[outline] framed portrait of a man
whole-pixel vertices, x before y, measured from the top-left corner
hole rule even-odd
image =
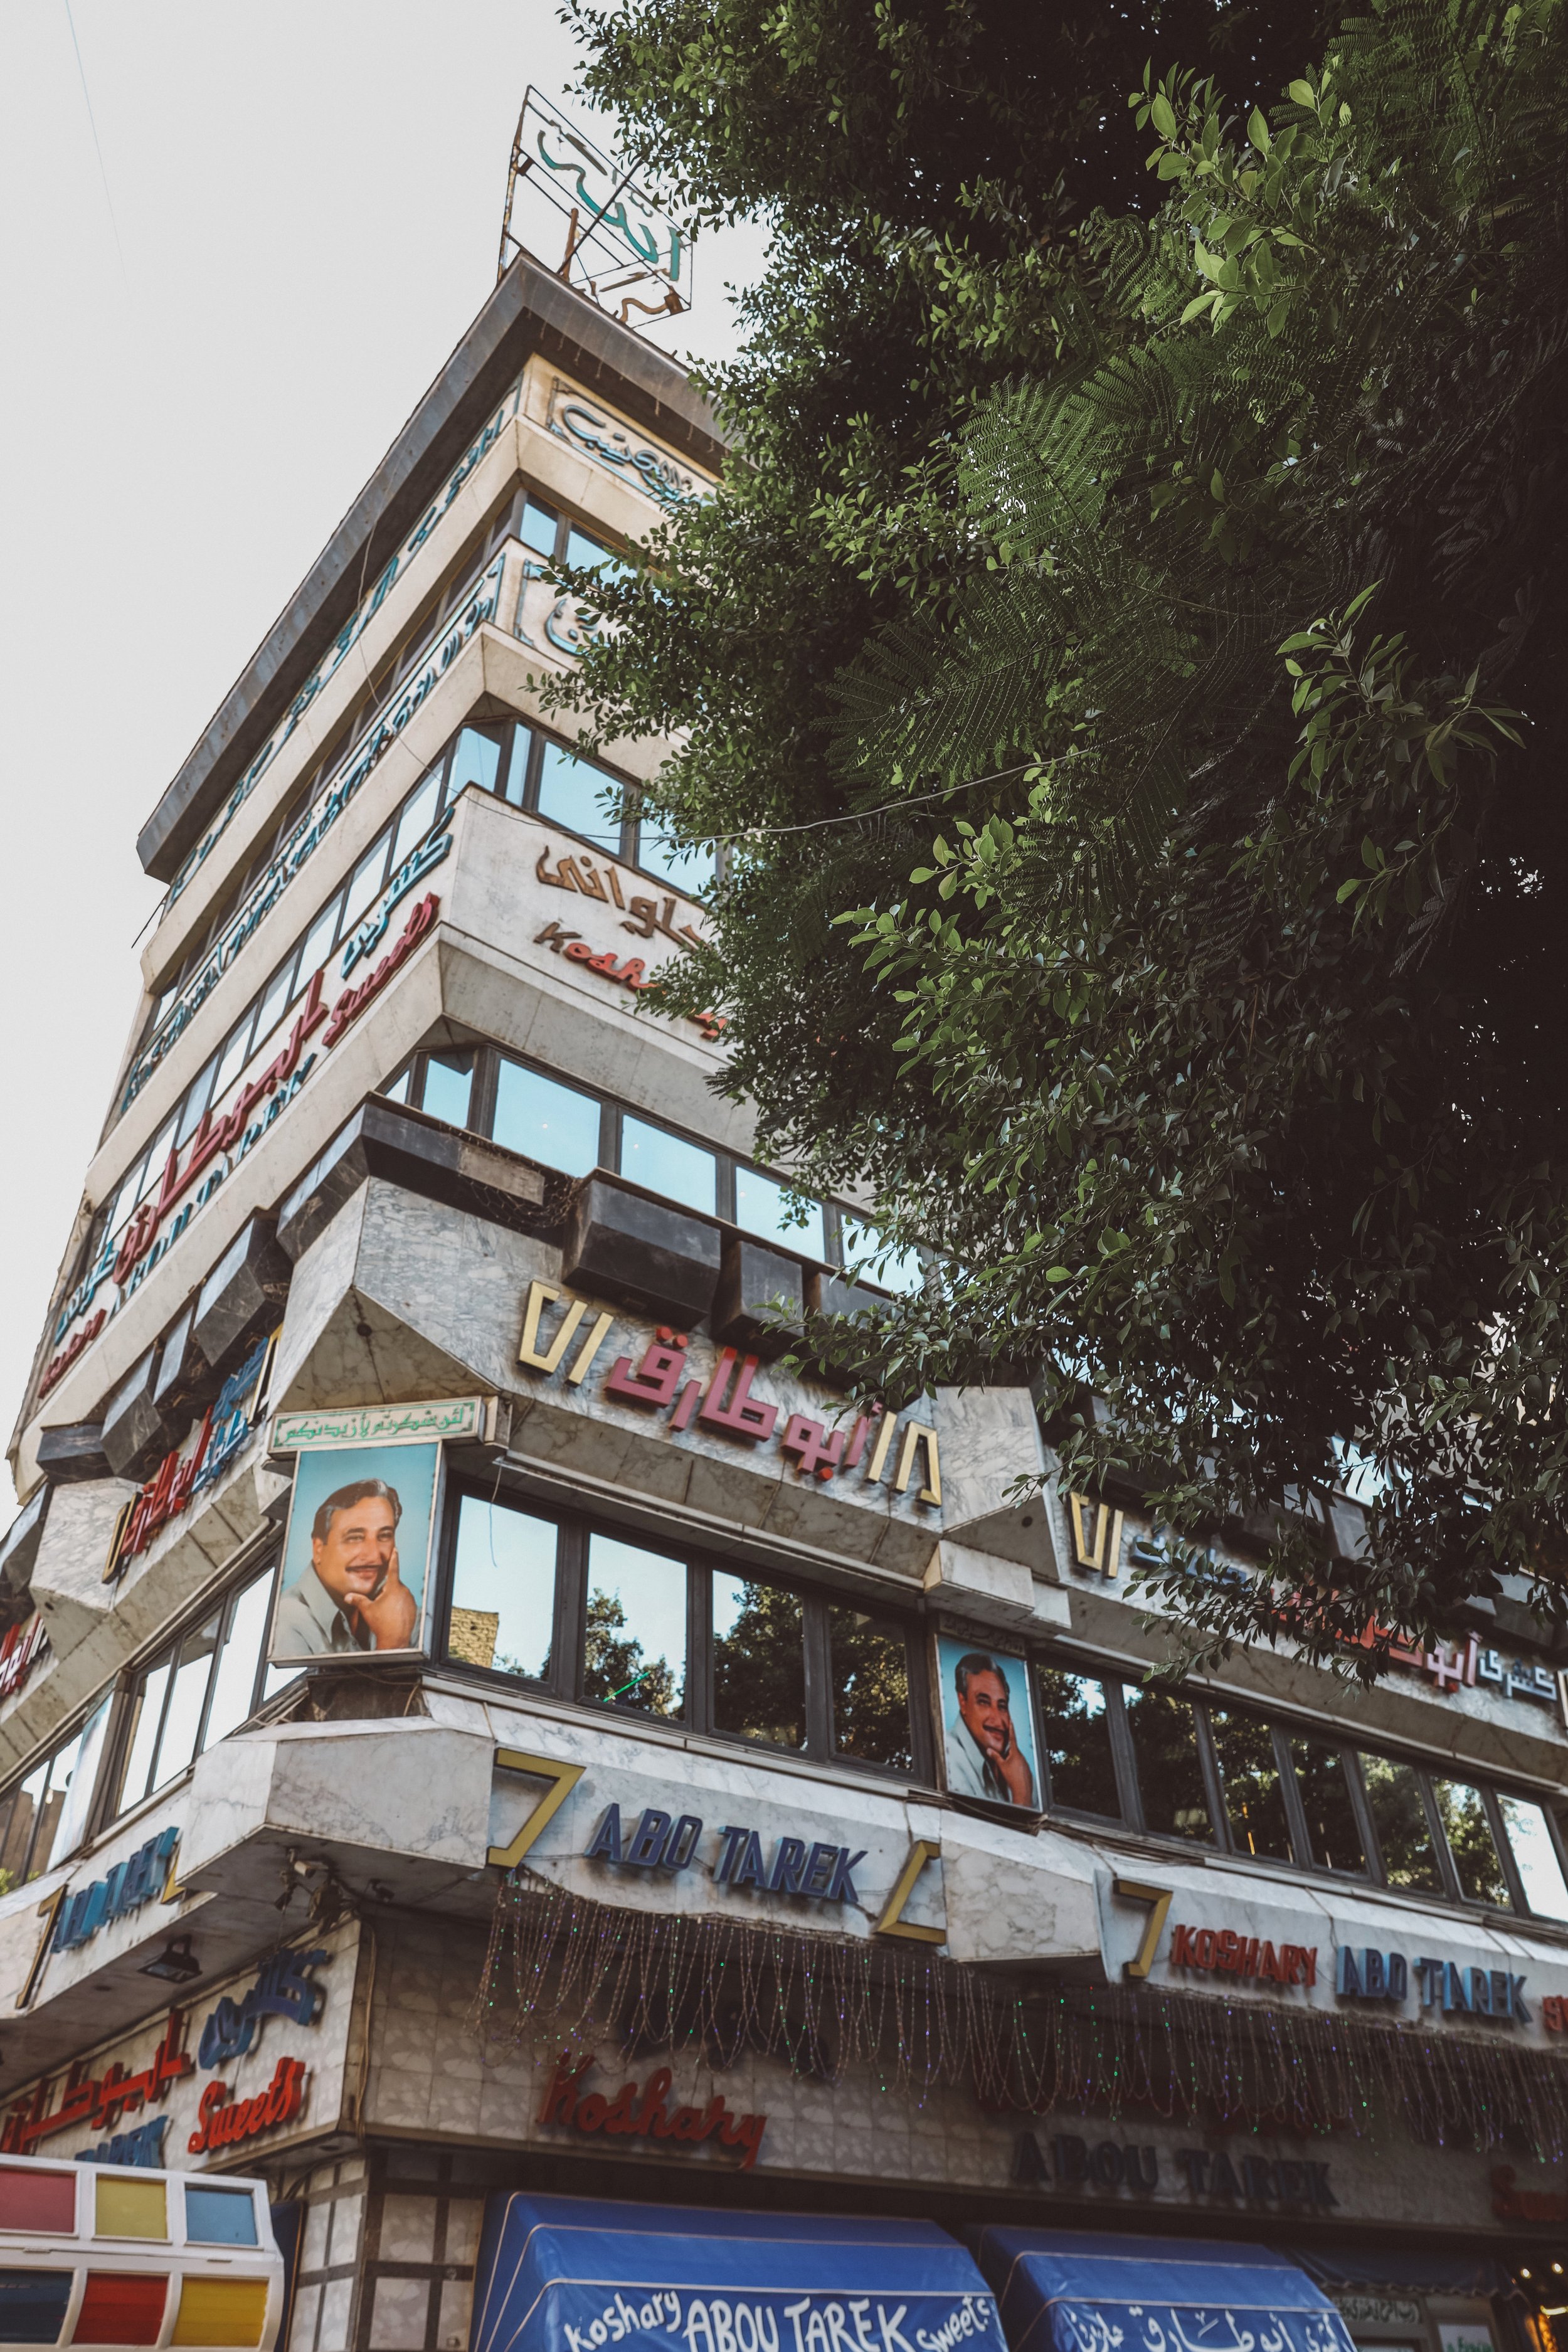
[[[942,1634],[937,1641],[946,1786],[953,1793],[1035,1812],[1043,1807],[1028,1665],[1023,1657],[984,1644]]]
[[[333,1655],[359,1658],[424,1652],[440,1477],[441,1444],[434,1443],[328,1447],[298,1454],[280,1580],[268,1651],[272,1664],[293,1665]]]

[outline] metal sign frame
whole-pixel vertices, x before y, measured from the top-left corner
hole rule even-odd
[[[498,260],[498,280],[528,247],[513,223],[519,190],[533,189],[567,222],[564,251],[558,264],[537,253],[531,257],[605,309],[614,309],[622,325],[639,327],[645,320],[679,315],[691,306],[691,246],[683,227],[636,183],[632,167],[605,154],[534,87],[527,89],[511,148]]]

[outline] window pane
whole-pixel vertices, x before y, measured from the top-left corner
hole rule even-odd
[[[272,978],[261,998],[254,1031],[255,1045],[258,1048],[269,1039],[280,1022],[290,1001],[296,960],[290,957]]]
[[[673,887],[689,898],[699,898],[714,879],[715,863],[713,849],[705,844],[682,847],[658,828],[656,819],[645,819],[638,827],[637,861],[642,868],[666,878]]]
[[[440,772],[438,766],[417,786],[407,802],[398,821],[391,857],[392,868],[396,869],[435,820],[440,789]]]
[[[742,1230],[767,1240],[777,1240],[798,1252],[822,1257],[824,1248],[823,1222],[821,1205],[812,1202],[803,1222],[791,1222],[784,1186],[752,1169],[736,1166],[736,1223]]]
[[[213,1081],[216,1071],[216,1055],[207,1063],[193,1083],[185,1099],[178,1130],[178,1141],[183,1145],[197,1126],[211,1099]]]
[[[448,773],[447,798],[448,803],[470,782],[493,793],[496,785],[501,747],[498,739],[475,728],[465,727],[458,735]]]
[[[129,1810],[146,1795],[172,1663],[166,1659],[142,1675],[132,1704],[128,1758],[120,1810]]]
[[[1292,1737],[1289,1744],[1306,1814],[1313,1859],[1322,1867],[1364,1874],[1366,1862],[1353,1812],[1342,1753],[1337,1748],[1314,1740]]]
[[[601,769],[576,758],[556,743],[547,741],[542,748],[538,814],[592,840],[613,855],[618,855],[620,836],[619,805],[622,788],[616,780]]]
[[[252,1019],[248,1015],[226,1040],[220,1055],[214,1083],[214,1102],[220,1103],[243,1069],[248,1057]]]
[[[1051,1668],[1040,1668],[1037,1680],[1050,1799],[1054,1805],[1116,1820],[1121,1816],[1103,1686],[1097,1681]]]
[[[110,1714],[110,1699],[104,1699],[78,1736],[55,1756],[50,1772],[49,1804],[54,1816],[52,1832],[47,1850],[41,1841],[33,1859],[36,1869],[63,1861],[80,1845],[85,1835]]]
[[[678,1717],[684,1708],[687,1637],[687,1586],[684,1562],[597,1533],[590,1538],[584,1675],[585,1697],[633,1706],[660,1716]]]
[[[709,1214],[716,1209],[716,1162],[712,1154],[664,1130],[626,1115],[622,1121],[621,1173],[647,1189]]]
[[[574,525],[569,529],[564,561],[567,565],[576,568],[604,570],[613,574],[628,569],[603,542]]]
[[[42,1864],[35,1853],[29,1865],[29,1857],[47,1782],[49,1763],[47,1759],[24,1780],[12,1800],[3,1845],[0,1849],[0,1874],[5,1879],[4,1892],[37,1874]]]
[[[371,846],[358,863],[350,880],[344,909],[343,925],[345,932],[357,923],[377,895],[383,880],[390,842],[390,832],[383,834]]]
[[[531,497],[526,501],[523,515],[519,527],[519,535],[527,547],[548,561],[553,559],[559,518],[554,509]]]
[[[1503,1906],[1508,1902],[1507,1885],[1479,1790],[1467,1784],[1433,1779],[1433,1791],[1463,1894],[1471,1900]]]
[[[1237,1851],[1262,1859],[1289,1862],[1292,1858],[1288,1822],[1274,1746],[1268,1726],[1257,1717],[1209,1708],[1209,1721],[1218,1757],[1231,1836]]]
[[[165,1723],[153,1775],[153,1787],[163,1785],[188,1767],[195,1753],[205,1700],[218,1642],[220,1620],[216,1615],[184,1637],[173,1683]]]
[[[1542,1916],[1560,1920],[1568,1919],[1568,1892],[1548,1824],[1540,1805],[1503,1793],[1498,1801],[1531,1912]]]
[[[208,1748],[225,1738],[249,1716],[273,1580],[271,1569],[246,1588],[232,1605],[228,1633],[218,1664],[204,1743]]]
[[[599,1163],[600,1107],[594,1098],[504,1059],[499,1065],[493,1136],[496,1142],[573,1176],[584,1175]]]
[[[1412,1767],[1373,1755],[1362,1755],[1361,1769],[1387,1883],[1392,1887],[1441,1894],[1443,1883],[1422,1797],[1418,1776]]]
[[[845,1265],[851,1277],[898,1295],[910,1294],[924,1286],[924,1267],[917,1251],[896,1251],[883,1240],[877,1229],[862,1220],[846,1215],[843,1220]]]
[[[296,994],[303,990],[318,970],[323,966],[333,947],[343,895],[341,891],[320,914],[307,934],[301,947],[295,980]]]
[[[719,1729],[788,1747],[803,1747],[805,1738],[804,1605],[797,1593],[716,1570],[712,1578],[715,1723]]]
[[[1198,1749],[1194,1714],[1192,1703],[1151,1685],[1125,1685],[1124,1700],[1132,1733],[1146,1823],[1153,1831],[1212,1842],[1214,1834]]]
[[[176,1117],[171,1117],[150,1147],[140,1188],[140,1196],[144,1199],[162,1180],[176,1132]]]
[[[408,1101],[413,1066],[409,1066],[380,1090],[385,1099],[405,1104]]]
[[[428,1055],[426,1065],[421,1107],[430,1115],[459,1128],[468,1125],[475,1057],[470,1050],[448,1050]]]
[[[110,1213],[106,1230],[111,1235],[118,1233],[129,1217],[138,1200],[146,1163],[143,1158],[138,1160],[123,1181]]]
[[[912,1771],[914,1764],[910,1733],[907,1645],[902,1627],[842,1604],[829,1604],[835,1745],[840,1754],[901,1771]]]
[[[557,1529],[553,1523],[509,1507],[465,1496],[460,1502],[447,1654],[454,1662],[526,1678],[544,1679],[551,1669],[555,1593]]]

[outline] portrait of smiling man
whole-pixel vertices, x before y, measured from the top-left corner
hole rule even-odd
[[[1037,1803],[1035,1776],[1013,1710],[1011,1688],[1003,1665],[988,1653],[971,1651],[958,1658],[952,1668],[956,1709],[946,1726],[947,1779],[950,1790],[961,1795],[1033,1809]]]
[[[416,1598],[401,1578],[397,1534],[404,1509],[397,1489],[377,1476],[345,1484],[325,1497],[310,1522],[310,1563],[280,1597],[272,1646],[274,1657],[289,1658],[352,1652],[405,1649],[411,1645],[419,1612]]]

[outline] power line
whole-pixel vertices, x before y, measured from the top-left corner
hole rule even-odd
[[[108,210],[118,252],[122,276],[126,275],[125,258],[84,66],[69,0],[64,0],[64,4],[95,148]]]

